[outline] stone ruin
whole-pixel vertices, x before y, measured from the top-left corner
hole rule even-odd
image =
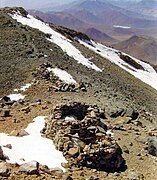
[[[53,110],[51,118],[47,119],[45,127],[43,131],[46,137],[53,139],[55,145],[57,149],[63,152],[63,154],[68,161],[69,166],[84,167],[111,172],[119,171],[123,169],[125,162],[122,156],[122,151],[120,147],[116,142],[113,137],[112,133],[110,133],[108,125],[104,122],[106,121],[105,113],[102,109],[95,105],[95,106],[88,105],[75,102],[76,103],[65,104],[60,106],[56,106]]]

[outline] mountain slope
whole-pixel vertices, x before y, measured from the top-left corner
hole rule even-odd
[[[40,17],[42,19],[46,22],[53,23],[55,24],[64,26],[75,29],[78,29],[78,27],[82,29],[84,29],[80,27],[82,27],[86,28],[90,27],[90,25],[79,19],[78,19],[74,16],[72,16],[72,15],[65,12],[44,13],[44,12],[32,10],[29,10],[29,13],[32,15]]]
[[[143,60],[152,64],[156,65],[157,63],[157,50],[156,52],[157,47],[157,43],[155,39],[147,37],[133,36],[132,37],[125,41],[120,42],[120,43],[112,45],[115,47],[115,48],[130,54],[135,57]]]
[[[92,41],[87,35],[70,29],[52,24],[48,24],[30,15],[22,8],[6,8],[0,10],[0,17],[1,35],[0,42],[2,46],[0,54],[0,64],[1,68],[0,79],[1,86],[0,93],[0,103],[2,107],[0,117],[0,138],[2,138],[0,150],[2,161],[1,165],[9,166],[10,171],[6,172],[9,179],[45,179],[58,179],[71,178],[80,180],[94,177],[111,179],[115,179],[115,171],[117,171],[117,166],[120,171],[116,172],[116,179],[125,179],[131,177],[133,173],[148,180],[153,178],[157,171],[154,162],[154,157],[145,151],[148,134],[157,132],[149,129],[155,128],[156,120],[157,92],[156,83],[157,73],[150,65],[117,50]],[[86,159],[79,157],[80,154],[79,149],[83,153],[83,157],[86,157],[88,150],[94,150],[94,153],[98,153],[97,164],[93,160],[93,154]],[[26,173],[21,168],[29,163],[35,167],[35,171]],[[59,169],[49,169],[57,165],[67,171],[63,172]],[[4,152],[8,156],[7,163],[3,162],[6,156],[2,157]],[[107,155],[99,156],[102,152],[107,152]],[[61,164],[66,159],[69,164]],[[141,152],[140,159],[136,152]],[[105,166],[99,166],[102,162],[106,164]],[[90,158],[92,163],[88,164]],[[39,163],[32,161],[33,160],[39,161]],[[103,136],[103,141],[99,143]],[[136,171],[132,172],[135,167]]]
[[[149,17],[154,17],[155,20],[157,16],[157,2],[156,0],[152,0],[146,1],[148,0],[143,0],[137,3],[137,4],[132,7],[131,8],[130,6],[131,10],[136,11],[138,11],[144,15],[151,16]]]
[[[55,64],[59,64],[64,67],[66,63],[67,60],[65,59],[61,61],[58,61],[58,55],[57,51],[51,51],[51,43],[57,43],[57,47],[58,45],[66,52],[58,53],[61,55],[60,59],[64,58],[66,53],[69,55],[68,62],[74,64],[75,68],[73,68],[69,71],[73,70],[75,72],[74,78],[76,76],[76,72],[79,72],[79,66],[78,64],[77,67],[75,61],[70,61],[71,57],[75,59],[80,63],[84,64],[85,66],[81,65],[83,71],[84,68],[84,74],[89,72],[85,70],[88,67],[94,68],[95,70],[99,70],[106,66],[103,64],[109,63],[110,65],[110,62],[103,59],[98,56],[99,57],[92,59],[91,54],[89,58],[94,60],[93,61],[93,65],[90,61],[89,63],[87,58],[83,57],[79,51],[74,47],[73,48],[67,40],[67,45],[64,46],[64,43],[66,43],[66,41],[62,42],[64,38],[64,37],[59,40],[60,35],[57,34],[55,39],[47,41],[47,39],[43,37],[48,36],[50,35],[46,35],[41,32],[37,34],[38,30],[33,31],[34,34],[30,33],[32,37],[24,35],[21,33],[29,30],[30,32],[31,30],[28,26],[28,29],[27,26],[20,26],[17,24],[14,29],[14,27],[9,19],[7,19],[7,23],[5,16],[2,16],[3,23],[2,24],[4,33],[1,40],[4,45],[2,46],[7,46],[5,37],[7,37],[8,43],[10,38],[11,42],[8,44],[13,44],[13,48],[9,47],[10,51],[4,56],[5,52],[3,48],[1,54],[3,60],[5,59],[5,64],[2,60],[1,65],[2,69],[1,70],[3,75],[4,71],[6,75],[1,77],[1,84],[5,87],[14,87],[14,81],[18,82],[22,80],[31,70],[34,66],[42,62],[46,61],[50,61]],[[15,35],[15,31],[18,36],[24,38],[21,42],[19,40],[19,45],[22,41],[23,46],[18,46],[20,45],[15,46],[17,39],[14,36],[15,42],[12,40],[14,39],[10,37]],[[63,33],[64,31],[64,35],[71,31],[66,29],[61,30],[61,28],[56,26],[51,26],[59,32]],[[119,83],[119,79],[117,83],[115,82],[118,80],[113,77],[112,76],[111,81],[114,81],[113,85],[110,81],[106,84],[111,83],[110,88],[115,88],[115,84]],[[121,82],[127,84],[125,85],[131,84],[126,81],[125,77],[127,77],[130,75],[126,75],[122,77],[123,76],[119,75],[116,76],[122,78]],[[24,23],[25,24],[29,23],[29,19],[19,17],[19,21]],[[33,24],[30,19],[30,26],[35,28],[36,24],[39,29],[40,26],[35,23],[39,22],[38,21],[31,19],[35,22]],[[10,25],[13,30],[8,35],[8,29],[7,27],[9,23]],[[16,47],[21,48],[16,50],[13,50],[19,52],[16,54],[14,56],[12,50]],[[46,33],[51,33],[51,31],[46,25]],[[92,71],[94,76],[98,77],[100,76],[96,72]],[[124,93],[121,89],[122,86],[116,86],[116,88],[120,89],[117,91],[121,91]],[[17,70],[15,74],[14,72],[14,68],[18,65],[18,72]],[[74,33],[74,37],[70,37],[72,38],[79,37],[77,33]],[[42,31],[45,32],[44,27],[44,23],[41,27]],[[34,40],[33,44],[29,39],[34,39]],[[12,68],[10,69],[9,70],[9,74],[7,70],[10,66]],[[10,59],[13,56],[14,60],[10,61]],[[81,39],[84,39],[84,36],[81,35]],[[54,54],[52,60],[51,58],[52,54]],[[79,79],[82,78],[83,74],[82,74]],[[14,79],[10,79],[10,77],[14,77]],[[18,18],[18,15],[13,18]],[[87,40],[88,41],[90,40],[85,36]],[[23,74],[20,76],[17,73]],[[38,36],[35,38],[33,38],[33,36]],[[130,81],[132,78],[132,76],[130,76]],[[26,15],[24,11],[24,14],[26,17],[27,13]],[[42,38],[44,42],[43,44],[42,42]],[[77,46],[81,46],[78,43]],[[58,51],[60,51],[60,48],[58,48]],[[78,53],[77,55],[72,53]],[[73,52],[71,49],[74,48]],[[39,38],[40,40],[41,38],[40,43],[39,42]],[[138,84],[142,84],[140,83],[135,83]],[[69,35],[71,36],[73,33]],[[69,49],[67,49],[68,47],[69,45]],[[30,66],[32,67],[30,70]],[[107,74],[110,72],[106,72]],[[130,95],[130,91],[129,89],[129,93]],[[84,62],[83,59],[81,58],[84,58]],[[14,63],[14,67],[13,64],[12,63]],[[51,54],[49,55],[46,54]],[[22,68],[25,67],[24,69]],[[119,71],[114,71],[117,72]]]
[[[103,41],[107,43],[107,42],[111,42],[110,43],[115,41],[116,40],[106,34],[100,31],[95,28],[88,28],[85,32],[87,35],[95,40],[103,42]]]

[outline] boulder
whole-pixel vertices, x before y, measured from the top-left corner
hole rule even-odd
[[[155,137],[149,137],[148,140],[148,153],[154,156],[157,156],[157,137],[153,136]]]
[[[4,104],[5,105],[12,105],[16,102],[15,101],[11,101],[11,100],[8,96],[4,96],[0,101],[0,103]]]
[[[77,147],[72,147],[74,148],[70,148],[68,152],[69,155],[73,157],[74,157],[79,154],[79,148]]]
[[[23,130],[18,131],[20,130],[14,130],[9,134],[12,136],[17,136],[21,137],[29,135],[30,134],[25,131],[25,130],[21,129]]]
[[[36,161],[33,161],[23,164],[19,167],[19,171],[22,172],[26,173],[27,174],[32,174],[30,175],[35,174],[39,174],[39,163]]]
[[[1,113],[1,117],[10,117],[10,110],[8,109],[2,109]]]
[[[49,169],[51,173],[57,173],[55,172],[60,173],[62,174],[63,172],[63,170],[57,167],[55,168],[51,168]]]
[[[3,102],[8,102],[12,100],[7,96],[4,96],[1,100],[5,101]]]
[[[0,145],[0,160],[3,160],[4,158],[3,150],[2,149]]]
[[[127,117],[131,117],[133,119],[131,120],[136,120],[138,118],[139,114],[137,111],[132,108],[128,108],[126,111],[125,116]]]
[[[6,144],[8,145],[3,146],[9,149],[12,149],[12,145],[10,144]]]
[[[110,117],[112,118],[116,118],[120,116],[124,116],[122,115],[126,112],[125,111],[124,109],[119,109],[114,112],[111,112]]]
[[[23,129],[24,130],[21,130],[18,134],[19,137],[28,136],[30,134],[27,132]]]
[[[0,165],[0,176],[5,177],[9,176],[9,170],[6,163],[5,162],[1,162]]]
[[[93,111],[92,110],[90,114],[91,118],[96,118],[96,113]]]
[[[19,110],[23,112],[25,113],[29,113],[31,110],[29,106],[25,107],[24,107]]]

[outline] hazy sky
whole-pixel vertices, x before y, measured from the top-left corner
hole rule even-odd
[[[80,0],[0,0],[0,7],[11,6],[21,6],[27,9],[42,9],[50,7],[54,7],[60,5],[69,3],[75,1],[82,1]],[[113,0],[116,1],[125,1],[123,2],[130,1],[141,1],[139,0]],[[110,0],[105,0],[108,1]]]
[[[75,0],[0,0],[0,7],[9,6],[22,6],[26,8],[43,8],[49,5],[55,6],[67,3],[74,1]]]

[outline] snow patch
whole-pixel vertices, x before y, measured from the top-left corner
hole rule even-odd
[[[19,12],[18,14],[17,12],[13,14],[10,14],[11,17],[24,25],[27,25],[31,27],[39,30],[44,33],[52,35],[50,36],[52,37],[46,39],[56,44],[65,52],[71,57],[72,57],[79,63],[86,66],[87,67],[95,70],[100,72],[103,71],[99,68],[93,63],[83,56],[79,50],[73,45],[72,45],[70,40],[69,40],[65,37],[59,33],[55,31],[47,24],[37,19],[30,15],[29,15],[26,17],[21,16]]]
[[[11,94],[7,96],[12,100],[10,101],[18,101],[18,100],[26,98],[25,97],[25,95],[23,95],[19,93],[20,94]]]
[[[32,83],[28,83],[22,86],[18,89],[19,88],[14,89],[14,93],[15,92],[23,91],[24,92],[28,89],[34,84]]]
[[[0,133],[0,147],[1,145],[5,155],[9,157],[9,160],[6,161],[13,164],[17,163],[20,165],[34,160],[38,162],[43,165],[47,165],[49,168],[53,168],[58,167],[64,170],[64,169],[61,165],[61,163],[66,162],[65,158],[63,156],[61,151],[56,150],[52,140],[42,137],[40,131],[44,128],[45,124],[45,118],[47,117],[41,116],[37,116],[33,121],[33,123],[30,123],[26,129],[24,130],[30,134],[28,136],[20,137],[10,136],[6,134],[2,133]],[[6,144],[11,144],[12,146],[12,150],[2,146],[8,145]]]
[[[22,86],[21,85],[20,91],[25,91],[30,87],[32,86],[32,83],[27,83],[26,85]]]
[[[49,73],[50,72],[53,72],[55,76],[56,76],[62,81],[68,84],[76,84],[76,82],[71,75],[64,70],[62,70],[58,68],[48,68]]]
[[[125,29],[130,29],[132,27],[126,26],[115,25],[112,27]]]
[[[90,49],[96,53],[109,60],[113,63],[117,65],[131,74],[135,77],[139,79],[145,83],[149,85],[155,89],[157,90],[157,74],[153,67],[147,63],[141,61],[125,53],[120,52],[123,53],[121,54],[128,56],[137,63],[141,65],[144,69],[145,70],[137,69],[126,62],[120,58],[119,53],[120,51],[108,47],[99,43],[95,43],[94,41],[88,41],[90,42],[79,40],[78,40],[79,42]]]
[[[12,100],[10,101],[17,101],[25,98],[25,95],[23,95],[20,93],[17,92],[21,91],[25,92],[29,87],[32,87],[30,86],[34,83],[28,83],[25,85],[21,86],[21,88],[19,89],[14,89],[14,91],[15,93],[8,95],[6,96],[8,97]],[[0,100],[2,99],[1,97]]]
[[[77,118],[73,116],[66,116],[65,119],[65,121],[75,121]]]

